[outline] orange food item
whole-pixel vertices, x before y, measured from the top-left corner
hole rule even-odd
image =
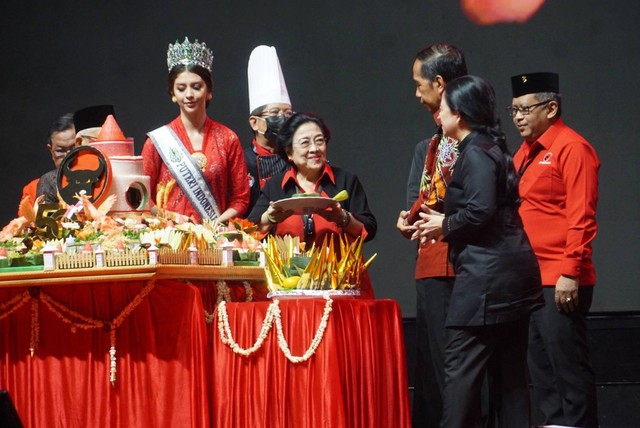
[[[101,130],[97,137],[95,141],[126,141],[124,134],[119,126],[116,121],[113,115],[108,115],[104,123],[101,128]]]

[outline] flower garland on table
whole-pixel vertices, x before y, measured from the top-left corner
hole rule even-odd
[[[33,357],[38,347],[39,341],[40,328],[39,317],[39,307],[37,298],[31,298],[31,318],[30,341],[30,345],[29,349],[31,358]],[[35,292],[39,293],[39,289],[35,288],[30,289]],[[31,297],[38,297],[32,294],[34,293],[30,293]]]
[[[251,285],[249,281],[243,281],[243,285],[245,290],[245,300],[246,302],[250,302],[253,301],[253,291]]]
[[[222,301],[227,302],[231,302],[232,300],[230,293],[230,289],[224,280],[219,280],[216,284],[217,291],[216,306],[218,306]],[[253,302],[253,290],[249,281],[243,281],[243,286],[245,290],[245,302]],[[205,316],[205,320],[207,324],[211,324],[215,316],[215,310],[212,312],[208,312],[205,308],[204,312]]]
[[[275,314],[275,310],[272,308],[278,308],[278,300],[274,300],[269,306],[268,310],[262,325],[261,330],[256,341],[252,347],[247,349],[241,348],[237,342],[233,338],[229,323],[225,302],[221,302],[217,309],[218,309],[218,327],[221,337],[222,342],[227,345],[236,353],[246,356],[250,355],[262,347],[265,339],[271,328]]]
[[[116,330],[133,311],[136,307],[140,305],[145,298],[155,286],[155,281],[150,281],[141,291],[114,320],[110,322],[110,339],[111,345],[109,353],[110,355],[110,383],[115,386],[116,378]]]
[[[31,291],[29,290],[15,296],[7,302],[0,303],[0,320],[1,320],[7,317],[24,305],[28,301],[32,298]],[[30,346],[29,348],[31,357],[33,357],[34,353],[37,348],[39,329],[37,301],[33,300],[31,302],[31,329]]]
[[[216,284],[217,292],[216,306],[220,304],[222,301],[229,302],[231,301],[230,289],[224,280],[218,280]]]
[[[0,320],[4,319],[10,315],[25,304],[31,297],[28,290],[24,292],[15,296],[10,300],[6,302],[0,303]]]
[[[0,320],[7,317],[22,307],[32,297],[29,295],[29,291],[26,291],[17,295],[7,302],[0,303]]]
[[[47,294],[41,291],[40,294],[40,301],[45,304],[51,312],[53,312],[59,319],[65,323],[70,324],[71,333],[76,333],[77,329],[82,329],[87,330],[95,328],[104,328],[104,321],[93,319],[83,315],[67,307],[63,304],[55,300]],[[81,320],[82,322],[72,320],[71,317]],[[66,317],[64,313],[69,314]]]
[[[155,281],[149,281],[136,297],[112,320],[107,322],[87,317],[57,301],[38,287],[33,287],[5,302],[0,302],[0,320],[4,319],[31,300],[31,328],[29,352],[32,357],[37,349],[39,341],[40,328],[39,317],[39,302],[41,302],[62,321],[71,325],[71,331],[75,333],[78,328],[86,330],[96,328],[108,329],[110,336],[110,383],[115,386],[117,369],[116,352],[116,330],[124,321],[143,301],[155,286]]]
[[[298,363],[307,361],[316,351],[323,338],[327,325],[332,306],[333,301],[327,293],[324,297],[326,301],[321,320],[317,330],[307,351],[301,356],[292,356],[289,346],[284,336],[281,321],[281,313],[279,305],[279,300],[275,299],[269,306],[259,334],[257,339],[253,346],[246,349],[241,347],[234,339],[231,330],[225,302],[221,302],[217,309],[218,311],[218,329],[223,343],[227,345],[236,353],[245,356],[249,356],[261,348],[275,320],[278,344],[283,353],[288,360],[293,363]]]
[[[326,302],[320,324],[308,349],[302,356],[293,356],[290,351],[289,346],[284,336],[283,332],[279,306],[278,308],[276,320],[276,328],[279,346],[282,351],[288,360],[293,363],[305,362],[313,355],[314,355],[317,348],[321,342],[327,326],[329,315],[332,310],[332,300],[328,295],[325,295]]]

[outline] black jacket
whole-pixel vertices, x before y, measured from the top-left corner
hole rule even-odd
[[[244,154],[249,176],[250,192],[250,198],[249,205],[246,211],[245,215],[249,214],[258,199],[260,195],[260,181],[269,178],[278,173],[285,171],[289,167],[289,163],[277,154],[266,156],[258,156],[255,149],[253,141],[251,146],[244,148]]]
[[[508,201],[505,194],[506,162],[501,149],[489,136],[473,132],[459,143],[460,154],[445,197],[445,218],[443,224],[444,239],[449,242],[449,257],[456,273],[456,277],[447,317],[447,326],[477,326],[514,321],[528,316],[530,312],[543,304],[540,274],[537,260],[524,231],[515,203]]]

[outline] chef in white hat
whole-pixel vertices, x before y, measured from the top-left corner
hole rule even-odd
[[[244,152],[250,180],[250,201],[247,213],[250,212],[260,194],[261,189],[268,178],[285,170],[289,167],[289,163],[277,153],[276,144],[276,137],[282,123],[293,114],[292,106],[278,58],[275,47],[262,45],[255,48],[250,55],[248,66],[248,86],[250,110],[249,124],[254,133],[254,138],[250,147],[245,148]]]

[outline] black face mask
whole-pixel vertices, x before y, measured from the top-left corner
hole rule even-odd
[[[281,115],[274,117],[268,117],[265,119],[267,126],[267,128],[263,135],[268,141],[272,143],[276,143],[279,132],[282,125],[285,121],[285,117]]]

